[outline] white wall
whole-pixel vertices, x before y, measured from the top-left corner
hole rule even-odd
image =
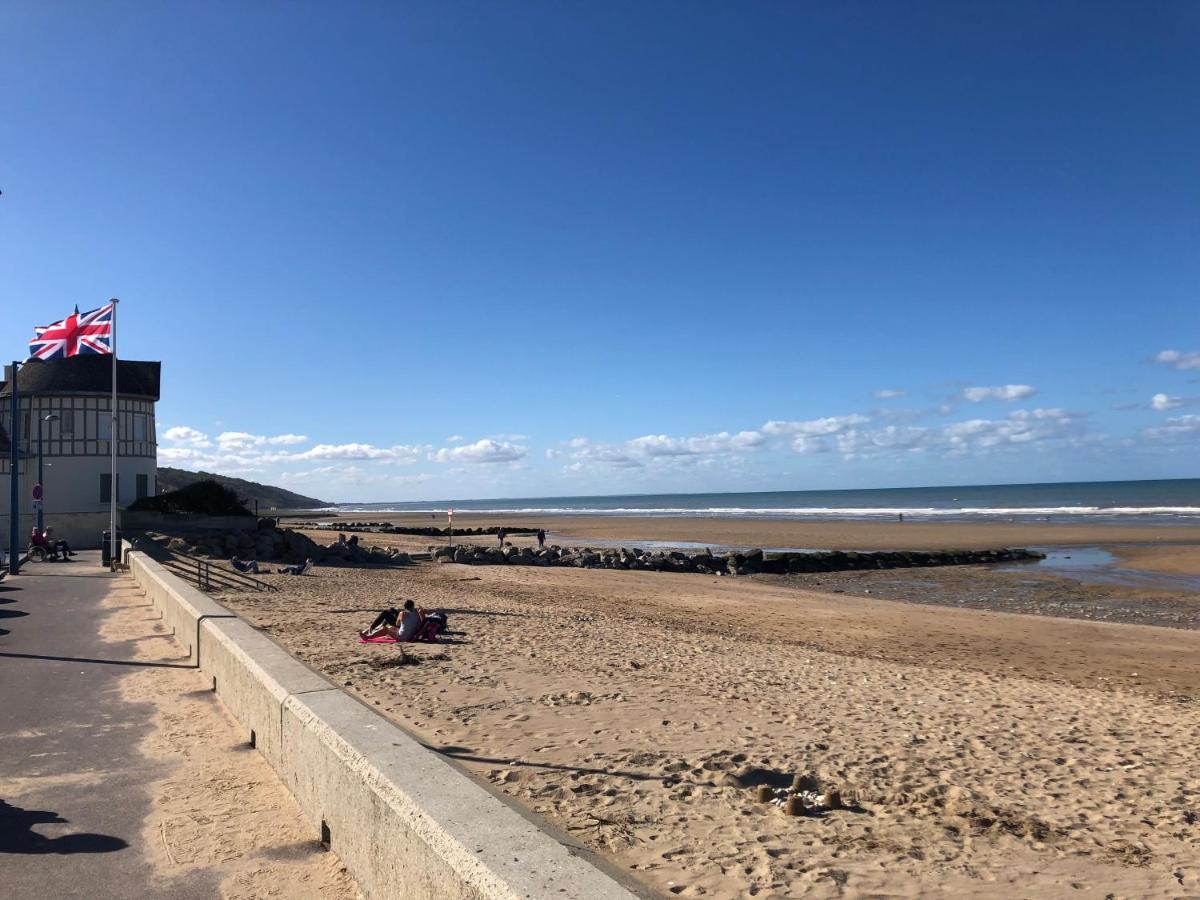
[[[43,471],[44,487],[44,509],[46,513],[90,513],[107,511],[110,504],[101,501],[101,475],[110,473],[111,463],[109,458],[100,456],[79,456],[75,457],[46,457]],[[146,474],[149,495],[155,494],[156,459],[147,457],[117,457],[119,490],[117,500],[118,507],[128,505],[136,499],[137,474]],[[19,461],[19,493],[21,514],[33,512],[32,489],[37,480],[37,459],[33,458]],[[9,481],[7,471],[0,476],[0,512],[9,513]]]

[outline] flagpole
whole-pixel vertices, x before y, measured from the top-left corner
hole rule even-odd
[[[20,568],[19,541],[19,485],[18,481],[19,443],[19,398],[17,376],[19,363],[14,359],[11,371],[12,377],[10,403],[12,412],[10,430],[10,533],[9,574],[13,575],[18,574]]]
[[[112,306],[111,353],[112,360],[111,395],[111,413],[112,421],[110,437],[111,457],[110,482],[110,508],[109,557],[110,568],[115,568],[119,555],[117,529],[117,503],[118,483],[117,464],[118,420],[117,399],[117,307],[119,300],[113,297],[110,301]]]

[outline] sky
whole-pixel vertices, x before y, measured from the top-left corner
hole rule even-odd
[[[0,294],[5,352],[21,360],[34,327],[119,297],[118,354],[163,362],[158,463],[248,477],[333,501],[812,489],[1178,477],[1200,475],[1200,5],[1192,3],[735,3],[693,2],[265,3],[3,3],[0,16]]]

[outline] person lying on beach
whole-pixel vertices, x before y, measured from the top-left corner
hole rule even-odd
[[[308,558],[303,565],[298,564],[281,567],[277,571],[278,574],[296,575],[307,575],[312,569],[314,564],[311,558]]]
[[[414,601],[409,599],[404,601],[402,611],[390,608],[382,612],[375,620],[370,627],[360,632],[360,638],[367,640],[385,634],[400,642],[410,642],[416,637],[424,618],[424,611],[415,607]]]
[[[256,560],[244,561],[235,556],[231,560],[231,565],[238,571],[242,573],[247,573],[260,574],[259,566]]]

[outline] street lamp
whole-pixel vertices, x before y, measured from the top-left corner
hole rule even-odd
[[[38,461],[37,486],[39,491],[37,515],[37,526],[39,534],[44,533],[44,498],[43,475],[43,423],[59,419],[58,414],[51,413],[41,418],[38,425]]]

